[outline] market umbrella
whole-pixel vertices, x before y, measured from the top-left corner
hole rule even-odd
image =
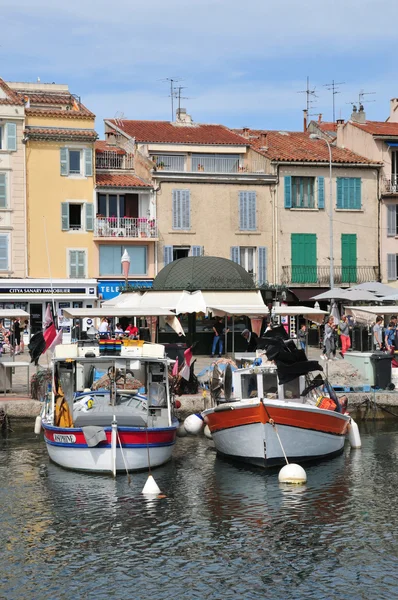
[[[322,293],[317,295],[311,298],[311,300],[342,300],[346,299],[346,290],[341,288],[334,288]]]

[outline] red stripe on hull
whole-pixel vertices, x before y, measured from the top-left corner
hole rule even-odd
[[[120,439],[122,445],[127,445],[164,444],[170,444],[176,441],[176,430],[174,429],[162,431],[153,431],[149,430],[137,431],[125,431],[118,429],[118,432]],[[44,434],[45,438],[52,442],[58,443],[59,439],[53,437],[57,435],[69,436],[73,435],[75,438],[74,444],[86,445],[86,440],[83,432],[79,429],[48,429],[44,428]],[[98,446],[111,444],[111,430],[105,430],[107,440],[99,443]]]

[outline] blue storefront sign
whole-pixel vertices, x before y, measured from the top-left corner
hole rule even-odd
[[[109,280],[107,281],[98,281],[98,291],[99,297],[104,300],[108,300],[113,298],[117,296],[125,287],[125,280]],[[146,288],[150,289],[153,285],[153,281],[143,280],[129,280],[128,283],[130,287],[139,289]]]

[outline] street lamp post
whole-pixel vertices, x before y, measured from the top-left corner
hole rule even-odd
[[[333,210],[332,187],[332,156],[331,145],[328,140],[316,134],[310,134],[310,138],[324,141],[327,144],[329,153],[329,220],[330,254],[330,289],[334,289],[334,268],[333,245]]]

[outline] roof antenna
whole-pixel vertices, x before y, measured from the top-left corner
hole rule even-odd
[[[178,101],[178,107],[177,112],[178,118],[180,117],[181,103],[181,99],[190,99],[192,98],[188,97],[181,96],[181,90],[186,89],[186,87],[180,86],[178,86],[175,92],[175,97]]]
[[[337,87],[345,84],[345,82],[335,82],[335,80],[332,80],[332,82],[327,84],[322,85],[324,88],[325,86],[328,91],[332,91],[333,112],[333,123],[335,123],[335,95],[341,93]]]
[[[162,81],[171,83],[170,84],[170,92],[169,96],[171,99],[171,122],[175,121],[174,120],[174,99],[176,96],[175,87],[174,89],[174,84],[179,82],[181,79],[174,77],[170,78],[166,78],[161,80]]]
[[[315,103],[314,99],[318,97],[316,94],[316,88],[315,86],[312,90],[310,87],[309,76],[307,76],[307,85],[306,90],[299,91],[296,93],[302,93],[306,94],[306,104],[307,116],[310,116],[309,112]]]

